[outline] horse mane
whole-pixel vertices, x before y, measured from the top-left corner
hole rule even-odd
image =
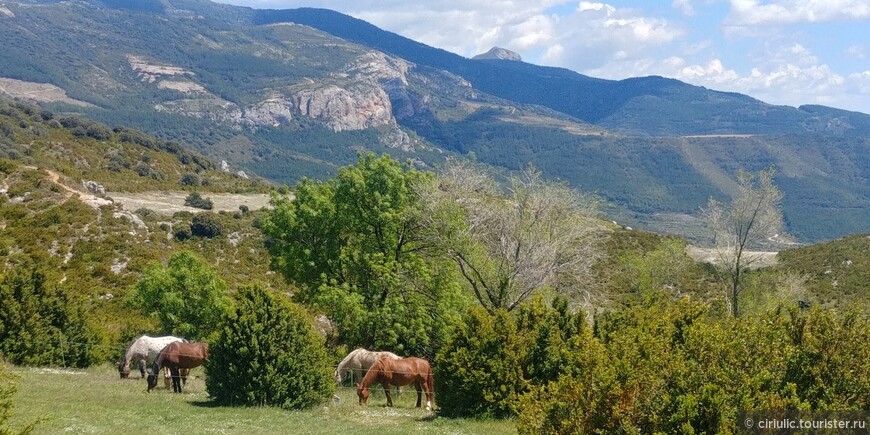
[[[366,388],[376,381],[379,374],[379,372],[383,371],[383,365],[384,357],[376,361],[369,369],[366,374],[360,382],[361,387]]]
[[[166,350],[166,348],[164,348],[164,349],[160,351],[155,359],[153,364],[152,367],[152,373],[157,373],[160,369],[162,366],[164,355],[164,350]]]

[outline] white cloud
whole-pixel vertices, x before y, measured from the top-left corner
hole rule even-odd
[[[813,23],[846,20],[865,20],[870,19],[870,3],[866,0],[776,0],[762,4],[757,0],[730,0],[731,10],[726,19],[726,24],[737,26],[761,26],[774,24],[807,23]]]
[[[866,59],[868,56],[868,46],[864,45],[852,45],[846,49],[846,54],[851,57],[858,59]]]
[[[566,66],[579,71],[585,71],[613,60],[628,61],[644,57],[654,48],[671,43],[685,35],[684,29],[671,23],[666,20],[644,16],[640,11],[632,9],[622,9],[600,3],[581,2],[575,13],[560,17],[554,17],[552,21],[554,32],[553,40],[561,46],[561,50],[549,51],[541,58],[544,63]]]
[[[778,51],[772,52],[768,61],[753,68],[747,73],[741,73],[727,66],[721,59],[715,58],[703,63],[689,63],[683,57],[674,56],[659,60],[653,58],[637,59],[630,62],[611,62],[601,68],[593,70],[593,75],[604,77],[617,78],[640,75],[659,75],[675,78],[692,84],[716,90],[745,93],[768,103],[796,106],[807,104],[822,104],[850,110],[868,112],[867,101],[870,96],[870,70],[845,76],[834,71],[827,65],[819,61],[818,57],[804,47],[795,44],[781,47]]]
[[[695,11],[691,0],[673,0],[672,7],[678,10],[682,13],[687,16],[691,16],[695,15]]]

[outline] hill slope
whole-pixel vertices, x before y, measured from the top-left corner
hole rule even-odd
[[[870,156],[867,139],[870,116],[818,106],[795,108],[768,105],[744,95],[717,92],[656,76],[610,82],[563,69],[543,67],[516,61],[473,60],[420,44],[335,12],[313,9],[266,11],[215,4],[204,0],[85,0],[67,2],[7,1],[13,16],[1,15],[0,91],[23,97],[38,96],[41,105],[57,111],[76,111],[111,125],[126,125],[187,144],[216,160],[226,160],[233,167],[287,184],[305,177],[325,178],[355,159],[359,150],[385,152],[427,168],[436,167],[452,156],[464,156],[511,171],[532,163],[552,178],[560,178],[606,199],[611,217],[629,225],[701,238],[703,231],[696,216],[709,197],[728,199],[737,169],[757,170],[773,165],[780,169],[777,182],[785,193],[785,212],[790,231],[805,241],[832,239],[851,232],[870,231]]]

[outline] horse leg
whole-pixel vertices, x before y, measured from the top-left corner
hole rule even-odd
[[[415,386],[417,393],[417,397],[416,408],[420,408],[421,407],[422,395],[422,382],[418,380],[415,384]]]
[[[171,369],[168,367],[164,367],[164,382],[165,388],[168,390],[170,388],[171,378]]]
[[[139,369],[141,376],[141,378],[145,378],[146,366],[146,361],[144,358],[139,360]]]
[[[177,393],[181,393],[182,389],[180,379],[179,368],[173,366],[170,370],[172,381],[173,392]]]
[[[389,407],[393,407],[393,403],[391,398],[391,394],[390,389],[391,391],[391,385],[387,383],[381,383],[384,388],[385,393],[387,400],[387,406]]]

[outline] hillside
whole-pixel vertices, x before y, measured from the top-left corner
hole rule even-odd
[[[175,232],[190,225],[192,214],[204,211],[188,207],[186,211],[164,214],[142,206],[132,211],[110,196],[114,192],[160,195],[159,191],[198,192],[205,197],[224,193],[261,197],[271,186],[263,181],[246,179],[216,169],[209,160],[176,144],[160,140],[129,129],[111,129],[87,119],[58,117],[37,107],[0,100],[0,194],[0,256],[3,260],[4,274],[17,265],[35,262],[48,273],[46,282],[63,290],[75,300],[85,301],[88,312],[98,320],[106,342],[114,343],[153,327],[152,321],[131,310],[123,298],[150,261],[165,261],[176,251],[189,250],[202,257],[206,263],[221,269],[221,277],[232,288],[260,280],[282,290],[286,285],[268,271],[269,259],[262,247],[262,236],[253,224],[261,212],[252,206],[245,213],[237,208],[232,212],[212,213],[223,226],[223,236],[209,239],[197,237],[183,241],[176,240]]]
[[[189,146],[216,161],[226,160],[230,167],[280,183],[294,183],[305,177],[326,179],[365,150],[389,154],[423,168],[436,168],[452,157],[467,157],[509,172],[533,163],[549,178],[566,180],[582,190],[598,193],[607,203],[609,217],[627,225],[668,233],[678,233],[703,243],[705,235],[698,211],[711,198],[728,199],[738,168],[754,171],[774,165],[780,170],[776,181],[785,194],[784,208],[789,231],[804,242],[834,239],[850,233],[870,230],[869,115],[818,106],[776,107],[744,95],[718,92],[659,77],[610,81],[585,76],[563,69],[542,67],[518,61],[468,59],[412,41],[336,12],[316,9],[259,10],[216,4],[204,0],[98,1],[18,1],[5,3],[12,14],[0,16],[0,36],[6,44],[0,54],[0,92],[34,101],[55,112],[78,112],[111,126],[123,125]]]

